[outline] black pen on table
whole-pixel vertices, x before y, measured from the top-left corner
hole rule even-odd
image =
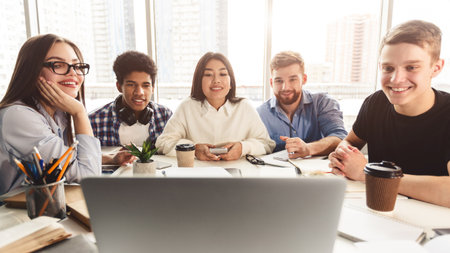
[[[291,159],[287,159],[288,162],[295,167],[296,172],[298,175],[302,175],[302,172],[300,168],[294,163],[293,163]]]

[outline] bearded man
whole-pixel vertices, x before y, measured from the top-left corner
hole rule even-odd
[[[334,150],[341,140],[345,138],[347,133],[344,127],[343,118],[343,114],[339,107],[339,103],[325,93],[320,93],[314,94],[302,89],[303,85],[307,82],[307,76],[304,72],[304,61],[300,54],[296,52],[286,51],[275,55],[271,61],[270,66],[271,73],[270,84],[275,95],[257,108],[257,110],[269,133],[270,137],[277,143],[274,152],[286,149],[290,158],[306,157],[316,155],[327,155]]]

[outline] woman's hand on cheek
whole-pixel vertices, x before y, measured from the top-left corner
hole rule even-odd
[[[51,81],[46,81],[42,76],[38,81],[38,88],[43,97],[47,100],[46,102],[51,106],[73,115],[74,115],[85,110],[83,105],[81,102],[70,96],[60,89],[57,84]]]

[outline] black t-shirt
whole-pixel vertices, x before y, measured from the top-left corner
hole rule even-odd
[[[447,168],[447,164],[450,159],[450,94],[442,91],[438,91],[433,89],[435,94],[435,103],[431,109],[420,115],[412,117],[398,114],[383,92],[378,91],[366,98],[361,108],[353,128],[354,133],[361,139],[367,142],[368,148],[369,162],[392,161],[401,167],[404,173],[418,175],[449,175]]]

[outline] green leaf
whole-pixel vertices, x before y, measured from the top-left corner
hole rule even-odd
[[[139,149],[136,145],[132,143],[128,145],[123,146],[130,151],[128,152],[134,156],[138,157],[141,162],[147,162],[152,159],[151,158],[158,150],[159,149],[154,146],[154,143],[149,140],[148,141],[144,141],[142,145],[142,150],[139,150]]]
[[[139,153],[141,152],[138,148],[134,143],[129,144],[131,145],[125,145],[124,147],[130,151],[130,153],[133,152],[139,152]]]

